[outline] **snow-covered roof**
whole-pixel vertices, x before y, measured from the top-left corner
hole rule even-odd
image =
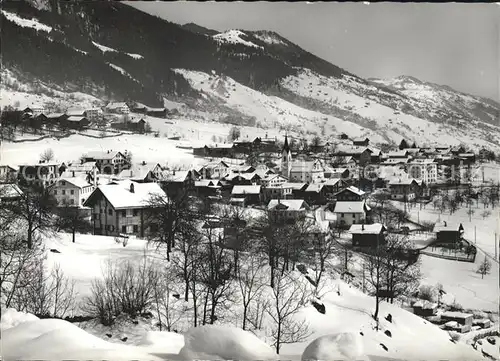
[[[387,155],[388,158],[396,158],[401,157],[403,158],[407,156],[408,155],[408,151],[404,150],[400,150],[402,151],[396,151],[388,152]]]
[[[366,204],[364,200],[360,201],[340,201],[336,202],[334,210],[334,213],[363,213],[367,210],[369,210],[369,208]]]
[[[281,187],[285,188],[289,188],[293,189],[300,190],[308,185],[306,183],[290,182],[286,182],[282,184]]]
[[[65,114],[63,113],[50,113],[45,116],[48,118],[59,118],[63,116]]]
[[[14,198],[19,196],[23,194],[22,190],[21,190],[17,184],[13,184],[8,183],[10,184],[0,184],[0,198]]]
[[[408,163],[409,161],[409,159],[407,158],[391,158],[384,160],[382,164],[390,165],[391,164],[397,164]]]
[[[84,117],[86,116],[69,116],[67,119],[67,121],[72,122],[79,122],[87,118]]]
[[[404,177],[401,177],[397,178],[390,179],[389,186],[406,185],[411,185],[412,183],[416,183],[415,179],[414,178]]]
[[[465,318],[469,318],[473,317],[473,314],[461,312],[451,311],[446,311],[441,314],[441,317],[453,318],[457,318],[461,319]]]
[[[350,226],[349,232],[352,234],[380,234],[385,228],[382,224],[378,223],[373,223],[375,224],[354,224]]]
[[[335,151],[337,156],[344,154],[348,155],[361,154],[366,151],[372,152],[370,148],[369,147],[361,146],[354,146],[339,144]]]
[[[304,200],[300,199],[295,199],[281,200],[273,199],[269,201],[267,208],[268,210],[272,210],[275,208],[279,205],[283,207],[288,211],[294,211],[307,210],[309,207],[307,203]]]
[[[435,224],[434,227],[433,232],[436,233],[443,231],[457,231],[463,230],[463,226],[462,223],[450,222],[446,221],[442,221]]]
[[[259,194],[261,190],[261,186],[259,185],[234,185],[231,194]]]
[[[346,164],[351,162],[355,162],[353,157],[351,156],[347,156],[337,155],[331,158],[331,163],[333,163]]]
[[[150,198],[153,195],[164,197],[168,197],[157,183],[139,183],[126,180],[124,181],[120,181],[113,184],[101,185],[96,189],[85,203],[85,204],[92,204],[92,200],[98,192],[101,192],[104,196],[111,204],[115,209],[134,208],[141,208],[148,207]],[[131,190],[133,184],[133,193]]]
[[[342,182],[342,180],[338,178],[328,178],[321,182],[325,185],[330,186],[334,186],[338,184],[340,182]]]
[[[65,114],[71,117],[72,116],[83,116],[85,112],[85,110],[84,109],[80,109],[72,108],[73,109],[68,109]]]
[[[120,153],[119,151],[107,151],[109,152],[101,151],[90,151],[92,152],[88,152],[85,154],[85,158],[98,159],[113,159],[116,155]]]
[[[349,169],[346,168],[342,168],[338,167],[338,168],[327,167],[326,170],[327,173],[343,173]]]
[[[352,186],[349,187],[344,189],[336,193],[336,195],[346,191],[349,191],[357,195],[361,196],[365,195],[365,192],[356,187]]]
[[[221,184],[219,180],[203,179],[204,180],[195,181],[195,187],[205,187],[220,188]]]
[[[189,170],[183,170],[175,171],[175,172],[168,170],[166,170],[162,172],[162,174],[163,180],[171,182],[184,182],[188,176],[189,172]]]
[[[64,177],[60,178],[56,184],[56,185],[60,185],[60,182],[63,181],[67,182],[77,187],[77,188],[81,188],[86,187],[92,185],[87,181],[86,176],[77,176],[73,177]]]
[[[128,107],[126,103],[124,102],[112,102],[107,105],[106,108],[110,109],[114,109],[119,108]]]
[[[325,185],[324,183],[310,183],[305,190],[307,192],[314,192],[319,193],[321,190]]]

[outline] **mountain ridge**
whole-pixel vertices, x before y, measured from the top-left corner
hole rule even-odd
[[[82,91],[105,100],[135,100],[155,106],[163,103],[163,97],[175,100],[194,99],[199,106],[215,101],[223,108],[231,107],[226,96],[220,99],[218,94],[208,96],[205,89],[184,76],[190,72],[202,72],[223,82],[225,76],[244,86],[276,98],[267,101],[277,102],[279,98],[317,113],[319,118],[331,116],[352,122],[395,142],[402,137],[427,137],[425,132],[416,135],[406,128],[411,120],[420,124],[433,124],[436,132],[446,130],[472,145],[476,136],[485,144],[493,144],[498,131],[500,106],[496,101],[459,92],[447,86],[429,83],[410,76],[400,77],[399,82],[369,78],[364,79],[307,51],[275,32],[264,30],[255,31],[231,30],[220,32],[191,23],[180,25],[143,12],[129,5],[110,1],[94,2],[64,2],[53,0],[3,1],[1,14],[5,68],[23,76],[59,89]],[[182,75],[175,69],[184,69],[189,72]],[[300,82],[303,88],[295,87]]]

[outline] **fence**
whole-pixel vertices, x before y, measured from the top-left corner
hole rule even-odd
[[[476,255],[475,253],[468,255],[462,252],[456,252],[453,250],[449,250],[444,248],[438,247],[434,247],[430,246],[424,250],[420,250],[420,254],[423,254],[434,257],[439,258],[458,261],[463,262],[467,262],[474,263]],[[436,249],[441,250],[441,253],[434,251],[432,251]]]

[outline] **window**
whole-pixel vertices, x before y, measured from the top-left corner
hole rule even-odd
[[[341,217],[343,218],[344,217],[344,213],[341,213]]]
[[[99,209],[101,214],[103,213],[103,209],[101,208]]]
[[[66,193],[66,191],[64,190],[62,190],[62,195],[65,195]]]
[[[65,186],[66,185],[66,182],[65,181],[61,181],[61,185]],[[64,192],[64,191],[63,192]],[[64,194],[64,193],[63,193]]]
[[[53,194],[56,195],[57,195],[57,190],[54,190]]]
[[[126,227],[124,224],[121,228],[121,232],[124,233],[126,233]]]
[[[73,201],[75,200],[71,198],[70,200],[70,204],[74,205],[72,204],[76,203]]]
[[[74,195],[74,190],[71,190],[70,193],[72,195]]]
[[[122,217],[126,217],[126,210],[124,210],[122,211],[121,212]]]
[[[138,216],[138,210],[134,209],[133,212],[133,216]]]
[[[108,214],[111,215],[113,214],[111,207],[109,210],[108,208]]]
[[[138,226],[139,225],[133,225],[133,232],[136,233],[139,231]]]

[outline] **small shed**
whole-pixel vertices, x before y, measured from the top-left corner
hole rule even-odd
[[[462,325],[465,325],[472,326],[473,318],[473,314],[458,312],[457,312],[448,311],[441,314],[441,320],[445,322],[454,321]]]
[[[461,239],[464,232],[464,226],[460,223],[450,223],[446,221],[435,223],[433,231],[436,235],[436,239],[438,243],[457,243]]]
[[[376,247],[381,244],[385,243],[385,237],[386,227],[379,223],[374,224],[354,224],[350,227],[349,231],[352,235],[352,242],[353,246],[370,247]]]
[[[426,317],[432,316],[436,314],[438,305],[434,303],[427,301],[422,300],[415,302],[412,307],[413,307],[413,313],[416,315]]]

